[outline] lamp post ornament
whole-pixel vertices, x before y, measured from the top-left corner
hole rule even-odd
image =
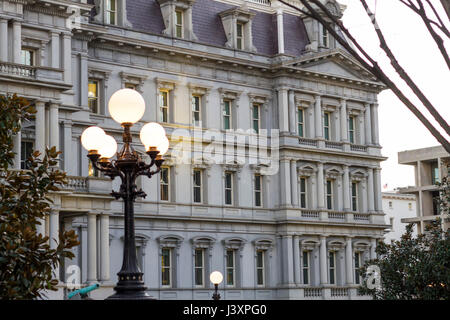
[[[114,289],[116,293],[106,299],[153,299],[145,292],[146,288],[143,281],[143,272],[138,268],[136,253],[134,222],[134,202],[137,197],[145,198],[146,194],[142,189],[137,190],[136,179],[139,175],[144,175],[150,178],[161,170],[161,166],[164,160],[162,157],[170,146],[163,127],[157,123],[148,123],[143,126],[140,132],[140,138],[150,159],[150,163],[148,165],[133,148],[132,144],[131,126],[142,118],[145,111],[145,102],[143,98],[137,91],[130,89],[122,89],[115,92],[110,98],[108,106],[112,118],[123,126],[123,148],[117,153],[117,144],[114,138],[106,134],[100,127],[92,126],[84,130],[81,139],[83,147],[88,150],[88,157],[94,167],[112,179],[120,176],[121,182],[119,191],[112,191],[111,195],[117,199],[122,198],[124,202],[124,239],[123,262],[121,269],[117,274],[119,279]],[[116,153],[116,159],[112,159]]]
[[[218,292],[218,285],[223,281],[223,277],[222,273],[218,271],[215,271],[210,274],[210,281],[214,284],[215,290],[212,296],[212,299],[215,300],[220,300],[221,297],[219,293]]]

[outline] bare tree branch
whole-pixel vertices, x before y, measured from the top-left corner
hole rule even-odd
[[[441,134],[418,109],[402,92],[381,69],[376,61],[364,50],[343,25],[341,21],[337,18],[318,0],[300,0],[313,18],[323,25],[334,38],[365,68],[371,72],[376,77],[390,88],[394,93],[405,105],[424,125],[446,150],[446,151],[450,153],[450,142],[444,137]],[[335,24],[336,24],[345,35],[355,46],[360,52],[370,63],[369,63],[343,38],[337,33],[332,25],[315,9],[310,5],[312,3],[322,10],[323,13]],[[290,5],[283,0],[279,0],[282,4]],[[291,6],[299,11],[300,9]]]
[[[376,18],[371,11],[367,4],[366,0],[360,0],[367,14],[372,20],[373,25],[378,37],[380,41],[380,46],[386,54],[390,60],[391,64],[399,75],[407,84],[431,114],[445,131],[450,135],[450,128],[446,121],[442,117],[432,104],[402,67],[389,47],[380,28],[378,26]],[[447,54],[447,60],[450,69],[450,61]],[[420,6],[422,1],[418,0]]]

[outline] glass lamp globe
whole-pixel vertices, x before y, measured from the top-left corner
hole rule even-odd
[[[109,135],[105,135],[101,146],[98,151],[98,154],[99,152],[101,158],[108,158],[108,159],[113,157],[117,151],[117,143],[115,139],[111,136]]]
[[[141,119],[144,114],[145,110],[145,102],[141,94],[135,90],[127,88],[125,88],[117,91],[112,95],[109,101],[108,106],[111,117],[117,122],[121,124],[126,123],[135,123]]]
[[[81,142],[84,148],[89,151],[96,150],[98,151],[99,149],[102,145],[105,134],[106,135],[103,129],[99,127],[95,126],[90,126],[83,131],[81,138]]]
[[[150,122],[152,123],[148,123],[143,126],[140,132],[140,136],[141,142],[145,145],[147,151],[149,147],[154,147],[158,146],[163,142],[166,137],[165,129],[159,124],[154,122]]]
[[[223,281],[223,277],[222,273],[218,271],[215,271],[210,274],[210,279],[211,283],[212,283],[216,285],[220,284]]]
[[[168,151],[169,147],[169,141],[167,137],[165,135],[164,137],[161,141],[156,147],[159,152],[159,155],[163,155]],[[148,150],[147,146],[146,149]]]

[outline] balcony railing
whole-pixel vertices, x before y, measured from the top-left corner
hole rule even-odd
[[[307,298],[322,298],[322,288],[311,287],[309,288],[305,288],[304,291],[304,297]]]
[[[299,138],[299,144],[304,145],[317,147],[317,140],[308,138],[300,137]]]
[[[0,62],[0,72],[1,74],[5,74],[17,76],[34,78],[36,74],[36,68],[32,66],[30,66],[18,64],[6,62]]]
[[[345,220],[345,213],[343,212],[328,212],[328,217],[329,219],[340,220]]]
[[[337,287],[335,288],[331,288],[331,297],[348,297],[348,288]]]
[[[368,214],[354,214],[354,220],[359,221],[370,221],[370,215]]]
[[[367,152],[367,146],[363,145],[361,145],[352,144],[350,145],[350,149],[351,151],[362,152]]]
[[[325,147],[328,148],[342,150],[343,144],[342,142],[329,141],[325,141]]]
[[[73,176],[68,176],[67,178],[68,182],[64,189],[77,191],[78,192],[87,192],[88,190],[88,179],[87,177]]]
[[[271,4],[270,0],[247,0],[245,1],[255,3],[263,5],[270,6]]]
[[[302,209],[301,213],[301,217],[304,218],[315,219],[319,219],[320,215],[320,212],[316,210],[306,210]]]
[[[0,74],[16,77],[26,78],[31,79],[48,81],[59,82],[63,82],[63,77],[64,71],[61,69],[49,67],[41,66],[32,66],[21,64],[6,62],[0,62]]]

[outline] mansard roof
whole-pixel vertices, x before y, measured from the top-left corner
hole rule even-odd
[[[212,0],[196,0],[192,7],[192,12],[193,30],[198,42],[215,46],[224,47],[227,40],[221,19],[219,14],[227,10],[234,9],[240,7],[234,5]],[[156,0],[127,0],[126,4],[127,14],[127,18],[134,30],[157,34],[161,34],[165,28],[160,6]],[[277,20],[275,14],[249,9],[254,15],[252,22],[252,31],[253,43],[257,50],[258,54],[271,56],[278,53]],[[283,13],[284,29],[284,33],[285,53],[294,56],[299,56],[304,50],[309,41],[307,36],[305,27],[301,18],[288,13]],[[88,0],[88,3],[94,4],[94,0]]]

